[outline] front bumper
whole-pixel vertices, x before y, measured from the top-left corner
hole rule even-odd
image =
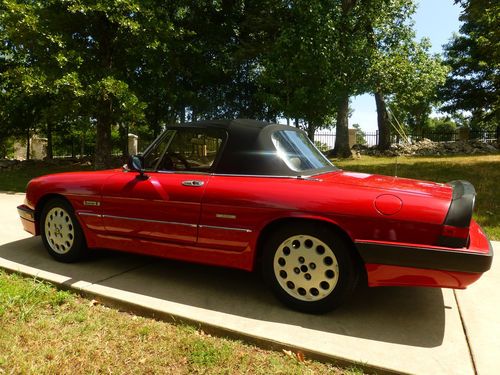
[[[24,230],[32,234],[33,235],[37,235],[36,228],[35,211],[26,205],[24,204],[17,207],[18,213],[20,217]]]

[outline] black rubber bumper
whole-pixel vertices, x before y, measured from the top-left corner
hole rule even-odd
[[[365,242],[356,242],[359,253],[366,264],[379,264],[428,269],[472,273],[482,273],[488,271],[491,267],[493,256],[493,249],[489,241],[489,253],[482,253],[429,248]]]
[[[33,222],[35,221],[35,214],[34,210],[29,207],[25,205],[21,205],[17,207],[17,208],[19,216],[23,219]]]
[[[445,220],[443,224],[445,226],[450,226],[464,229],[469,227],[472,217],[475,201],[476,192],[474,186],[469,182],[461,180],[452,181],[447,184],[453,187],[452,200]],[[467,247],[468,242],[468,238],[460,238],[441,235],[438,240],[438,246],[456,248]]]

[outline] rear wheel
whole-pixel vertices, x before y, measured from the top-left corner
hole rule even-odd
[[[278,298],[291,308],[308,313],[322,313],[332,310],[341,304],[353,292],[358,276],[356,264],[351,254],[351,249],[343,238],[327,226],[310,223],[301,223],[303,224],[281,228],[270,236],[265,245],[263,261],[264,276]]]
[[[43,242],[49,254],[58,261],[65,262],[74,262],[83,258],[87,249],[83,233],[74,213],[73,209],[67,201],[59,198],[51,199],[42,209],[40,226]]]

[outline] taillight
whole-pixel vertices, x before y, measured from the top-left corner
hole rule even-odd
[[[467,239],[469,235],[469,227],[465,227],[465,228],[461,227],[457,227],[448,225],[444,225],[442,233],[443,236],[450,237],[458,238]]]

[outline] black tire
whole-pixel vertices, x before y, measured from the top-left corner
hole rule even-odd
[[[83,259],[88,254],[85,238],[82,230],[71,205],[65,200],[61,198],[54,198],[47,202],[43,208],[41,213],[40,230],[43,243],[49,254],[55,259],[61,262],[70,263]]]
[[[324,313],[332,310],[341,305],[352,293],[356,286],[359,276],[358,265],[352,253],[353,249],[344,238],[328,226],[320,223],[301,222],[281,227],[269,236],[264,244],[262,263],[263,274],[266,281],[278,299],[290,308],[307,313]]]

